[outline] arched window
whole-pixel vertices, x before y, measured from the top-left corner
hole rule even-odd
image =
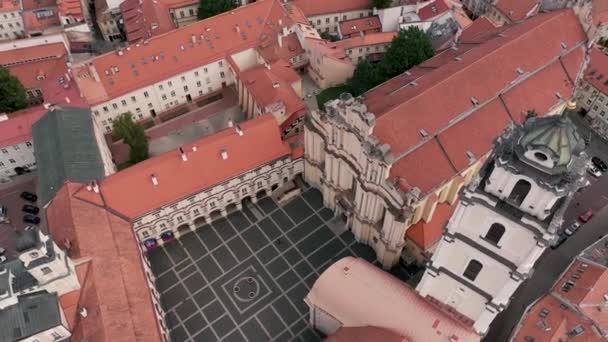
[[[517,205],[521,205],[525,198],[528,194],[531,188],[531,184],[527,181],[522,179],[520,179],[515,185],[509,196],[509,200],[513,202]]]
[[[505,231],[505,227],[501,224],[497,223],[493,223],[488,231],[485,236],[485,240],[486,239],[496,244],[498,244],[498,243],[502,237]]]
[[[469,263],[463,274],[464,277],[472,281],[476,281],[475,280],[483,267],[481,263],[474,259],[469,262]]]

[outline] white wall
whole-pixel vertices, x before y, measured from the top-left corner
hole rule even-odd
[[[14,170],[17,167],[27,167],[34,170],[36,166],[32,139],[13,145],[0,148],[0,178],[5,178],[16,174]]]
[[[15,39],[19,36],[24,36],[24,27],[21,15],[19,11],[8,11],[0,13],[0,40],[4,40]]]
[[[8,42],[0,42],[0,51],[7,51],[15,49],[25,48],[54,43],[63,43],[67,51],[69,51],[69,43],[67,39],[63,33],[59,34],[55,34],[29,38],[25,39],[16,40]]]

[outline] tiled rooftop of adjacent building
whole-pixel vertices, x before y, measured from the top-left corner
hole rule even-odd
[[[349,255],[360,256],[371,262],[375,262],[375,254],[371,248],[355,242],[352,234],[333,222],[333,211],[323,207],[321,193],[310,188],[300,196],[283,206],[278,206],[274,200],[266,198],[207,226],[199,227],[194,233],[190,233],[148,254],[153,270],[157,277],[157,287],[167,314],[167,323],[174,341],[320,341],[321,337],[308,326],[308,309],[303,299],[319,275],[336,260]]]

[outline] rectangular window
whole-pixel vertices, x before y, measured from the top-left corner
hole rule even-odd
[[[339,17],[337,16],[334,17],[334,22],[338,22],[339,21]]]
[[[28,141],[27,143],[26,141],[26,146],[28,147],[32,147],[32,143]]]
[[[257,183],[257,187],[260,188],[264,187],[263,186],[263,182],[262,181],[258,181]]]
[[[218,63],[219,67],[223,67],[223,61],[219,61]]]
[[[7,150],[3,148],[2,150],[1,148],[2,153],[4,154],[8,154],[8,151]]]
[[[198,77],[199,76],[199,72],[197,71],[194,72],[195,77]]]
[[[184,18],[185,14],[184,15],[184,11],[180,11],[180,14],[181,18]]]
[[[109,107],[105,106],[103,107],[103,111],[107,113],[108,112],[109,112],[108,108]]]
[[[51,273],[52,273],[52,272],[51,268],[47,267],[42,267],[41,270],[43,274],[43,275],[47,275]]]
[[[200,81],[197,81],[196,85],[197,83],[197,87],[201,87],[201,85],[202,85]]]
[[[20,149],[18,145],[15,145],[14,148],[15,151],[19,151]]]
[[[321,24],[321,20],[319,18],[317,21],[317,25],[320,25]]]
[[[212,209],[216,207],[216,206],[215,202],[210,202],[209,205],[211,209],[212,207]]]
[[[145,231],[142,231],[142,237],[145,238],[149,237],[149,232],[147,230],[143,230]]]
[[[137,113],[141,112],[141,109],[140,108],[136,108],[136,112],[139,112]]]
[[[162,85],[158,85],[159,90],[163,90],[163,85],[161,84]]]
[[[96,116],[99,116],[99,111],[95,110],[94,112],[93,110],[93,114]]]
[[[127,106],[127,104],[126,100],[121,100],[121,104],[124,106]]]
[[[9,159],[9,161],[11,164],[15,164],[17,162],[13,159]]]
[[[212,87],[208,87],[208,92],[212,92]]]
[[[326,18],[326,23],[330,23],[330,18]]]
[[[162,96],[162,100],[166,100],[167,98],[167,97],[164,93]]]
[[[181,76],[181,80],[185,82],[186,79],[185,76]]]
[[[178,223],[182,223],[184,221],[183,218],[184,217],[179,216],[178,218],[177,216],[177,221]]]
[[[189,91],[188,90],[188,86],[185,86],[183,87],[185,92]]]
[[[172,81],[168,81],[168,86],[172,87],[170,86],[172,86]]]
[[[112,104],[113,109],[118,109],[118,105],[115,103]]]
[[[172,97],[175,97],[176,95],[175,91],[171,91],[171,93],[170,93]]]
[[[145,98],[148,98],[149,97],[149,93],[147,91],[143,91],[145,92],[143,93]]]
[[[225,78],[225,74],[222,70],[222,72],[220,72],[220,76],[221,78]]]
[[[210,84],[210,78],[207,77],[205,81],[206,81],[206,84]]]
[[[206,73],[208,72],[208,69],[206,67],[203,69],[205,74]]]
[[[136,97],[134,96],[131,97],[132,102],[136,102]]]
[[[190,16],[194,16],[195,14],[194,9],[189,9],[189,12]]]

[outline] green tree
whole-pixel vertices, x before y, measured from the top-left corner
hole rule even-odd
[[[387,8],[392,4],[392,0],[372,0],[373,7],[380,9]]]
[[[369,61],[365,60],[358,64],[353,74],[353,77],[346,82],[353,96],[358,96],[377,85],[384,81],[380,76],[378,72],[378,66],[375,64],[371,64]]]
[[[390,46],[381,62],[380,71],[384,79],[389,79],[402,73],[414,66],[432,57],[434,52],[430,38],[422,31],[413,25],[406,30],[400,31],[398,35],[393,39]]]
[[[144,128],[134,122],[132,118],[132,113],[128,112],[120,115],[113,122],[113,132],[127,144],[130,148],[130,155],[129,164],[132,165],[148,159],[149,155],[148,146],[148,138],[145,134]]]
[[[237,0],[200,0],[199,7],[198,6],[197,16],[199,20],[205,19],[214,16],[231,10],[239,6]]]
[[[9,73],[7,69],[0,67],[0,113],[4,112],[9,113],[26,107],[28,103],[25,89],[18,79]]]

